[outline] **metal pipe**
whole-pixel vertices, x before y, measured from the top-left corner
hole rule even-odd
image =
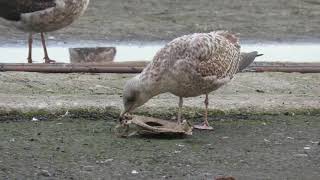
[[[0,71],[12,71],[31,72],[54,73],[140,73],[143,69],[146,66],[147,62],[122,62],[121,63],[117,63],[95,64],[64,64],[60,63],[54,64],[8,64],[4,63],[0,64]]]
[[[296,72],[301,73],[320,73],[320,67],[302,67],[304,66],[298,67],[278,67],[272,66],[274,67],[253,67],[249,69],[251,70],[246,70],[246,72],[279,72],[292,73]]]
[[[31,72],[54,73],[140,73],[143,69],[148,63],[147,61],[139,61],[137,62],[113,62],[102,64],[66,64],[62,63],[50,64],[27,64],[19,63],[15,64],[9,63],[0,63],[0,71],[14,71]],[[244,71],[246,72],[285,72],[289,73],[293,72],[308,73],[320,73],[320,63],[284,63],[262,62],[255,62]]]

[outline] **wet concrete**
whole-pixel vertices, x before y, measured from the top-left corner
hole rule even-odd
[[[2,72],[0,76],[0,112],[7,113],[7,112],[22,113],[34,112],[64,113],[68,110],[77,110],[77,109],[108,112],[111,107],[113,113],[118,113],[122,107],[122,88],[125,82],[134,75],[122,74],[48,74],[36,73]],[[227,85],[209,95],[210,101],[209,107],[211,112],[262,114],[276,114],[290,112],[308,114],[319,111],[320,103],[320,74],[280,73],[241,73],[236,75],[235,79]],[[146,112],[150,114],[170,114],[174,115],[178,102],[178,98],[170,94],[163,94],[154,98],[136,111],[141,112]],[[193,117],[198,113],[202,113],[204,97],[200,96],[192,98],[185,98],[184,102],[186,114],[184,115]]]
[[[137,137],[126,139],[118,139],[112,132],[121,104],[121,94],[123,83],[132,75],[88,74],[49,74],[0,72],[0,179],[211,179],[219,175],[230,175],[240,179],[320,179],[319,135],[320,78],[318,74],[251,73],[239,74],[235,80],[227,86],[210,95],[210,121],[215,128],[214,132],[197,132],[191,137],[184,139],[149,139]],[[224,1],[172,1],[168,0],[118,1],[94,0],[85,15],[72,25],[65,29],[50,34],[49,46],[55,44],[62,46],[69,43],[74,44],[101,43],[119,41],[135,41],[146,40],[150,41],[168,40],[184,34],[222,29],[240,32],[242,40],[252,42],[271,41],[275,42],[302,41],[315,42],[319,40],[319,3],[311,0],[295,0],[289,1],[263,0],[254,2],[249,0],[239,1],[232,0]],[[171,95],[165,94],[155,98],[139,109],[137,113],[172,119],[176,113],[177,99]],[[1,33],[0,38],[1,43],[22,47],[26,44],[27,35],[8,27],[1,23],[0,28]],[[200,121],[202,117],[203,98],[199,97],[185,100],[184,117],[195,123]],[[40,120],[32,123],[33,118]],[[43,57],[39,55],[38,62]],[[34,42],[39,46],[39,41]]]
[[[263,41],[319,41],[320,37],[319,32],[320,27],[319,18],[319,2],[315,0],[261,0],[257,1],[247,0],[226,0],[222,1],[202,0],[177,1],[167,0],[120,0],[116,1],[112,0],[92,0],[84,15],[73,24],[64,29],[49,34],[54,37],[54,41],[65,43],[72,43],[76,42],[85,43],[89,41],[104,41],[153,40],[169,40],[182,35],[194,32],[205,32],[216,30],[225,29],[240,33],[241,39],[245,40],[258,42]],[[20,43],[26,44],[27,35],[6,26],[0,22],[0,40],[2,43],[7,42],[15,44]],[[40,36],[35,36],[38,40]]]
[[[231,175],[239,179],[320,179],[319,139],[320,135],[320,113],[319,74],[279,73],[240,73],[230,84],[210,95],[209,121],[215,129],[213,132],[195,132],[193,136],[183,139],[149,139],[138,137],[123,139],[116,137],[112,130],[116,123],[121,106],[121,96],[123,83],[133,75],[125,74],[53,74],[1,72],[0,79],[0,179],[192,179],[211,179],[219,175]],[[178,99],[170,94],[164,94],[154,98],[135,112],[139,114],[169,119],[175,118]],[[202,120],[203,106],[203,97],[186,98],[183,117],[196,124]]]
[[[92,120],[84,118],[72,118],[66,117],[44,121],[32,122],[28,119],[23,119],[17,122],[7,121],[1,121],[0,126],[0,175],[1,179],[212,179],[219,175],[230,175],[239,180],[280,179],[320,179],[320,146],[319,142],[320,132],[320,122],[318,116],[280,116],[221,116],[210,120],[215,128],[212,132],[195,132],[193,136],[183,139],[154,139],[135,137],[124,139],[115,137],[112,130],[115,124],[114,119],[108,117]]]

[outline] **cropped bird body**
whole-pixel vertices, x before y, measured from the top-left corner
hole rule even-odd
[[[32,41],[32,35],[36,33],[41,33],[41,36],[45,54],[45,59],[47,63],[52,62],[49,58],[47,52],[43,33],[48,32],[55,31],[65,27],[69,25],[80,16],[82,15],[88,6],[89,0],[0,0],[0,17],[1,17],[10,22],[11,25],[22,31],[29,33],[29,53],[28,62],[31,63],[32,61],[31,55]]]
[[[205,103],[206,107],[205,116],[205,120],[203,124],[195,127],[201,129],[213,129],[209,125],[207,120],[208,94],[209,93],[219,88],[230,81],[236,73],[240,71],[239,66],[241,62],[248,62],[249,60],[241,58],[240,47],[238,39],[235,35],[225,31],[217,31],[209,33],[198,33],[184,36],[177,38],[170,42],[156,54],[153,60],[143,71],[143,72],[127,82],[124,88],[124,110],[121,115],[122,116],[126,113],[140,106],[154,96],[163,93],[169,92],[180,97],[179,104],[178,122],[181,122],[181,110],[184,97],[193,97],[205,94],[206,98]],[[253,54],[258,55],[255,51]]]

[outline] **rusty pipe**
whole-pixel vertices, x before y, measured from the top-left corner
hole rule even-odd
[[[18,63],[14,64],[10,63],[0,63],[0,71],[14,71],[31,72],[54,73],[140,73],[143,69],[148,63],[147,61],[140,61],[138,62],[113,62],[102,64],[67,64],[63,63],[49,64],[28,64]],[[255,62],[244,71],[249,72],[285,72],[289,73],[293,72],[308,73],[320,73],[320,63],[284,63],[262,62]]]
[[[66,64],[62,63],[52,64],[13,64],[9,63],[9,64],[4,63],[0,64],[0,71],[10,71],[31,72],[54,73],[140,73],[143,69],[146,66],[147,62],[123,62],[119,63],[113,62],[115,63],[97,64]]]

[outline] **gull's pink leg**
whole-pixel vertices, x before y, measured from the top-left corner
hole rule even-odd
[[[49,58],[47,50],[46,45],[44,34],[45,33],[41,33],[41,38],[44,51],[45,57],[44,56],[45,63],[54,63],[57,61],[52,60]]]
[[[177,120],[179,124],[182,122],[181,119],[181,114],[183,103],[183,98],[181,97],[179,97],[179,105],[178,116]]]
[[[28,63],[32,63],[32,49],[33,37],[32,33],[29,34],[28,43],[28,49],[29,47],[28,51],[29,49],[28,54],[28,59],[27,57]]]
[[[213,130],[213,127],[210,126],[208,120],[208,109],[209,101],[208,94],[206,94],[205,103],[205,111],[204,118],[205,118],[204,122],[200,125],[195,125],[194,128],[202,130]]]

